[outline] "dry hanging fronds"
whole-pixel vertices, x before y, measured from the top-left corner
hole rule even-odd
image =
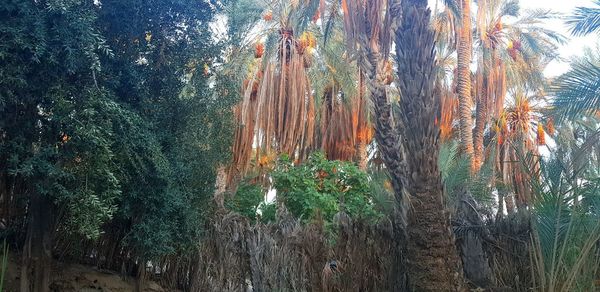
[[[294,160],[305,157],[313,146],[315,115],[315,108],[311,90],[305,67],[306,59],[298,51],[298,43],[293,36],[293,29],[280,29],[280,42],[277,47],[278,51],[272,62],[257,62],[256,66],[264,66],[264,68],[257,67],[244,83],[242,90],[243,96],[242,101],[235,107],[235,114],[239,125],[236,130],[233,147],[233,159],[229,174],[229,181],[236,179],[245,174],[252,160],[261,167],[269,163],[261,157],[286,153]],[[264,53],[264,44],[257,44],[255,54],[257,58],[262,57]],[[307,46],[311,45],[311,36],[307,34],[304,38]]]
[[[385,62],[384,72],[385,76],[384,84],[386,85],[390,85],[393,81],[394,80],[393,73],[393,68],[392,64],[390,60],[389,60]]]

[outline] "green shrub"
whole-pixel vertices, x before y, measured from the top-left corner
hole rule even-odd
[[[335,214],[340,211],[345,211],[352,219],[359,219],[376,220],[384,215],[376,210],[371,193],[368,175],[350,162],[328,161],[322,153],[313,153],[304,164],[294,165],[287,156],[281,157],[275,170],[272,175],[274,183],[274,187],[277,191],[277,199],[282,201],[290,212],[297,217],[305,221],[313,219],[318,213],[327,221],[332,221]]]

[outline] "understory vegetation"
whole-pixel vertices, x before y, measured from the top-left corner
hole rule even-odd
[[[55,262],[82,264],[136,279],[135,290],[146,291],[150,279],[173,291],[468,291],[473,288],[494,291],[596,291],[600,285],[600,44],[590,44],[583,53],[568,60],[569,70],[555,77],[546,74],[552,64],[568,61],[557,53],[573,36],[600,35],[600,0],[593,0],[588,7],[574,7],[571,15],[522,8],[518,0],[367,0],[5,0],[0,3],[0,235],[4,243],[0,263],[0,291],[47,292],[56,290]],[[560,23],[570,30],[570,37],[553,30],[547,23]],[[7,270],[18,270],[18,276],[8,276]]]

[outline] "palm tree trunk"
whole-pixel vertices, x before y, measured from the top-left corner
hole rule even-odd
[[[374,107],[375,137],[379,151],[390,176],[396,202],[396,209],[393,226],[394,236],[394,241],[397,248],[393,270],[394,274],[392,286],[394,291],[406,291],[408,282],[406,278],[407,274],[406,264],[405,259],[407,238],[406,231],[406,205],[402,183],[405,167],[403,154],[404,152],[400,150],[399,137],[398,133],[393,122],[391,105],[388,101],[387,95],[384,87],[377,77],[378,68],[382,68],[383,60],[376,50],[370,49],[367,56],[364,60],[368,65],[369,70],[364,71],[367,75],[365,79],[368,91]]]
[[[402,185],[411,196],[412,212],[408,218],[408,272],[410,285],[413,291],[463,291],[463,275],[461,264],[450,227],[449,216],[445,210],[444,197],[444,190],[438,165],[439,143],[440,130],[434,121],[439,112],[441,102],[435,91],[436,72],[434,34],[430,26],[430,11],[427,7],[427,0],[403,0],[400,5],[403,16],[395,37],[396,53],[398,68],[398,85],[400,96],[397,124],[397,129],[400,136],[400,151],[405,151],[406,166]]]
[[[361,141],[360,140],[357,144],[356,149],[356,161],[358,166],[360,170],[366,171],[368,166],[368,157],[367,144]]]
[[[486,127],[487,123],[488,115],[488,107],[487,96],[488,92],[487,85],[484,80],[482,92],[478,93],[476,105],[476,119],[474,132],[473,136],[474,142],[473,169],[474,171],[478,171],[483,163],[484,139],[484,131]]]
[[[462,0],[462,25],[458,33],[457,68],[458,74],[457,79],[457,87],[459,102],[459,111],[460,137],[462,148],[465,154],[472,158],[474,153],[472,127],[471,104],[471,73],[470,66],[472,58],[472,36],[470,10],[471,0]]]

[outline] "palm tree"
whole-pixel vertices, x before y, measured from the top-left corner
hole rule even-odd
[[[412,209],[406,224],[407,240],[408,273],[410,285],[416,291],[456,291],[462,287],[462,272],[459,259],[454,244],[443,202],[443,188],[437,164],[439,145],[439,128],[435,121],[441,102],[433,96],[437,76],[435,59],[434,34],[430,27],[430,13],[425,0],[406,0],[399,3],[395,1],[341,1],[344,15],[344,25],[349,46],[357,56],[361,70],[365,71],[367,87],[374,107],[375,135],[380,154],[389,173],[399,209],[406,203],[405,192],[411,196]],[[398,106],[393,109],[388,97],[384,81],[386,60],[389,53],[391,37],[389,33],[392,22],[391,16],[404,15],[395,35],[396,61],[398,70],[396,83],[401,96]]]
[[[364,81],[367,92],[373,107],[373,116],[378,154],[382,159],[391,179],[390,180],[396,201],[396,213],[394,217],[394,239],[397,246],[394,267],[394,281],[393,286],[395,291],[403,291],[407,289],[405,254],[406,248],[406,201],[403,186],[403,179],[405,175],[404,152],[400,151],[399,136],[392,115],[392,108],[388,98],[388,91],[386,79],[389,80],[386,72],[391,66],[388,59],[391,45],[391,37],[392,15],[398,15],[392,12],[393,0],[355,1],[341,0],[341,8],[343,15],[343,24],[347,46],[350,54],[356,59]]]
[[[592,135],[580,140],[579,147],[570,148],[563,152],[556,152],[547,161],[541,160],[535,169],[528,169],[533,175],[542,179],[530,181],[536,199],[532,210],[534,231],[532,235],[532,266],[534,273],[534,285],[542,291],[593,291],[597,286],[597,273],[600,260],[597,253],[600,236],[600,215],[598,211],[598,199],[600,187],[598,164],[592,163],[580,163],[582,157],[590,157],[590,152],[598,142],[599,135]]]
[[[557,57],[556,52],[559,44],[564,43],[564,36],[543,27],[543,20],[555,17],[551,12],[544,10],[529,10],[521,15],[516,1],[503,1],[494,5],[488,5],[487,25],[483,21],[479,42],[479,52],[483,63],[493,65],[492,70],[486,70],[487,65],[477,71],[478,76],[488,76],[480,79],[483,86],[477,86],[477,96],[484,96],[489,108],[489,118],[485,121],[495,120],[493,127],[482,127],[488,129],[490,136],[497,138],[490,140],[489,148],[495,156],[487,158],[495,161],[495,170],[498,174],[498,190],[500,206],[499,211],[504,208],[503,203],[510,214],[516,206],[523,208],[531,203],[529,194],[531,190],[527,183],[528,175],[519,165],[520,158],[527,153],[538,153],[538,146],[544,144],[546,134],[544,123],[549,121],[550,131],[553,123],[544,116],[545,93],[546,81],[543,75],[543,70],[549,62]],[[501,24],[498,20],[505,16],[518,17],[514,22]],[[496,34],[491,32],[496,32],[500,25],[501,31]],[[514,192],[514,197],[509,195]],[[485,73],[490,71],[494,74]]]
[[[473,51],[472,38],[471,11],[471,0],[461,0],[461,23],[460,27],[457,31],[458,36],[457,63],[457,87],[459,106],[460,140],[464,152],[468,157],[472,158],[474,154],[473,140],[472,113],[472,92],[471,75],[472,49]],[[471,165],[474,167],[473,160]]]
[[[317,102],[320,109],[318,118],[319,124],[315,138],[322,151],[326,153],[328,159],[333,160],[355,161],[361,169],[366,170],[368,161],[368,154],[367,147],[371,142],[373,135],[372,125],[369,120],[369,114],[364,78],[356,63],[349,58],[344,39],[343,28],[337,23],[330,23],[326,34],[318,38],[320,41],[314,64],[308,72],[316,95],[321,97]],[[333,10],[329,12],[330,16],[338,11]],[[323,41],[326,35],[328,41]]]
[[[409,281],[414,291],[458,291],[462,289],[463,281],[461,265],[454,242],[444,204],[444,190],[438,165],[439,147],[439,128],[435,123],[435,119],[440,109],[440,101],[435,95],[436,74],[435,47],[434,33],[430,26],[430,11],[425,0],[403,0],[400,5],[403,17],[395,36],[397,70],[400,99],[396,112],[397,130],[400,138],[400,148],[405,159],[404,187],[411,196],[412,210],[408,222]],[[467,32],[460,37],[469,37]]]
[[[282,1],[272,1],[262,8],[253,10],[255,17],[248,17],[236,10],[230,16],[232,22],[242,28],[242,36],[235,38],[240,48],[231,53],[237,59],[230,64],[233,74],[245,76],[241,90],[242,99],[235,109],[238,125],[234,138],[232,162],[228,172],[228,184],[232,185],[249,171],[257,169],[259,177],[266,173],[277,155],[284,153],[299,163],[313,151],[320,150],[327,154],[328,159],[355,161],[365,170],[368,158],[367,147],[371,142],[373,130],[368,115],[368,109],[364,92],[365,86],[355,61],[349,59],[340,25],[327,20],[326,34],[322,33],[317,24],[318,16],[333,18],[338,11],[332,6],[328,14],[317,1],[290,2]],[[249,2],[260,7],[260,3]],[[240,25],[245,22],[251,25]]]
[[[499,1],[479,0],[477,4],[477,10],[475,30],[474,55],[476,59],[476,71],[474,72],[472,93],[476,102],[475,113],[475,126],[473,130],[473,146],[472,169],[476,175],[489,154],[501,155],[503,151],[492,151],[494,144],[486,143],[493,134],[490,121],[500,122],[503,115],[507,96],[515,97],[516,92],[543,95],[544,79],[542,72],[548,62],[556,57],[557,45],[565,40],[562,36],[543,27],[542,20],[555,16],[546,10],[527,11],[521,16],[517,0]],[[435,26],[438,36],[438,42],[445,45],[444,49],[452,52],[452,30],[455,26],[453,14],[445,11],[436,17]],[[451,128],[454,123],[450,122],[456,109],[452,105],[452,98],[445,97],[449,94],[444,93],[444,107],[441,114],[440,125],[444,133],[452,132]],[[506,22],[502,20],[508,16],[517,20]],[[441,80],[447,80],[449,76],[440,76]],[[505,188],[500,187],[500,194],[504,194]],[[460,74],[454,77],[460,81]],[[501,183],[511,185],[501,179]],[[451,6],[446,9],[452,12]],[[460,94],[457,99],[460,103]]]
[[[246,76],[241,89],[242,99],[233,111],[239,124],[235,132],[232,163],[229,169],[229,181],[236,179],[245,174],[249,167],[250,160],[253,156],[256,162],[261,161],[261,157],[268,157],[271,152],[288,154],[295,159],[307,154],[303,149],[312,149],[314,145],[314,136],[316,109],[307,69],[312,59],[311,51],[316,45],[311,33],[301,33],[310,21],[307,11],[311,8],[305,3],[273,1],[263,13],[263,19],[257,23],[254,18],[249,20],[253,29],[246,30],[246,35],[240,38],[238,45],[246,50],[236,50],[231,53],[238,60],[229,66],[240,66],[232,74],[237,74],[244,69],[248,72],[240,75]],[[231,15],[232,22],[236,23],[235,15]]]

